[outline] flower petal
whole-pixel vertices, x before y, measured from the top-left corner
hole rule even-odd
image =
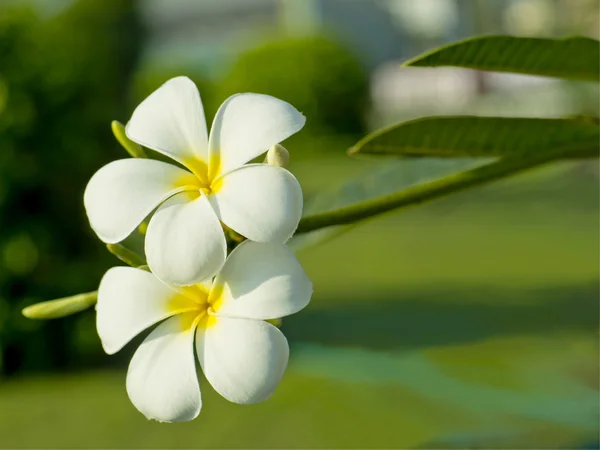
[[[96,172],[89,181],[84,193],[84,204],[89,221],[92,228],[104,243],[113,243],[120,242],[128,236],[154,208],[182,188],[177,188],[178,180],[190,176],[189,172],[170,164],[154,160],[144,159],[125,159],[111,162]]]
[[[199,327],[196,333],[196,347],[199,360],[207,379],[216,391],[230,401],[242,404],[251,404],[265,400],[272,394],[282,377],[288,362],[289,352],[287,341],[279,329],[266,322],[255,320],[233,318],[217,317],[213,323],[204,328]]]
[[[97,328],[104,350],[109,354],[113,354],[120,350],[130,340],[145,329],[177,312],[171,307],[171,303],[178,293],[174,290],[161,282],[152,274],[143,270],[127,267],[114,267],[107,271],[100,283],[96,308],[97,312]]]
[[[145,251],[149,267],[156,276],[167,283],[182,285],[189,285],[199,283],[214,276],[224,263],[226,256],[226,243],[223,230],[218,219],[207,200],[206,196],[202,195],[192,200],[189,193],[183,192],[173,197],[155,213],[150,221],[146,234]]]
[[[135,407],[148,418],[164,422],[175,422],[192,420],[199,414],[201,407],[200,390],[196,372],[193,345],[194,330],[192,326],[194,312],[169,318],[153,330],[136,351],[129,365],[126,384],[128,395]]]
[[[232,95],[221,105],[214,119],[209,140],[209,149],[212,161],[214,156],[219,156],[220,162],[220,173],[225,173],[239,167],[268,150],[272,146],[280,142],[299,131],[305,124],[306,118],[289,103],[267,95],[248,93]]]
[[[258,242],[267,242],[284,243],[290,238],[296,229],[302,214],[302,193],[299,183],[291,173],[282,168],[261,164],[252,164],[243,167],[227,174],[218,181],[219,186],[209,198],[220,220],[229,227],[251,240]]]
[[[208,299],[212,303],[217,302],[214,307],[218,314],[253,319],[271,319],[283,317],[299,311],[309,303],[312,292],[312,284],[293,252],[282,244],[261,244],[246,240],[231,253],[215,280],[211,294],[216,293],[217,299]]]
[[[137,107],[126,127],[126,133],[129,138],[139,144],[157,151],[187,166],[191,161],[200,160],[206,164],[208,160],[208,143],[206,122],[200,95],[196,86],[189,78],[181,76],[169,80],[156,90]]]

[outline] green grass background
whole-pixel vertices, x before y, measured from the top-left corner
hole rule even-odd
[[[582,447],[598,440],[598,207],[597,168],[592,164],[572,163],[555,165],[419,207],[381,217],[346,231],[336,238],[297,252],[314,283],[315,293],[309,308],[283,321],[283,329],[292,345],[290,369],[272,399],[260,405],[242,406],[227,403],[201,379],[204,406],[198,420],[184,424],[161,424],[148,421],[129,403],[124,384],[127,361],[136,345],[129,345],[121,356],[105,358],[116,362],[112,370],[36,376],[0,382],[0,448],[327,448],[488,447],[525,448]],[[352,160],[340,157],[315,162],[298,162],[292,166],[309,198],[322,189],[333,188],[346,178],[359,178],[382,162]],[[93,312],[88,312],[89,326],[93,326]],[[96,339],[88,344],[96,349],[99,345]]]

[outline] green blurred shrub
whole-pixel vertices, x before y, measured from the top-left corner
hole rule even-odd
[[[368,95],[368,80],[366,72],[353,54],[339,44],[327,38],[320,36],[272,41],[242,54],[222,81],[220,100],[224,100],[227,96],[240,92],[255,92],[273,95],[290,103],[307,116],[307,125],[303,133],[316,134],[362,134],[365,130],[365,118]]]
[[[39,369],[64,366],[72,362],[78,346],[71,331],[79,318],[42,323],[21,318],[20,309],[30,303],[93,289],[112,259],[90,230],[83,211],[82,194],[89,177],[106,162],[125,155],[113,139],[110,129],[110,119],[126,115],[125,98],[131,72],[136,65],[142,34],[135,10],[134,0],[107,1],[103,0],[78,0],[50,19],[42,19],[34,11],[16,3],[0,5],[0,292],[5,316],[0,332],[0,367],[7,374],[23,369]]]

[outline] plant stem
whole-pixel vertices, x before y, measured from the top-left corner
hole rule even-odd
[[[125,129],[124,125],[119,122],[115,120],[111,124],[111,128],[115,137],[118,141],[123,147],[132,157],[137,158],[147,158],[146,154],[142,147],[138,144],[130,140],[126,135]]]
[[[358,203],[328,212],[320,213],[302,218],[296,233],[304,233],[331,226],[349,224],[397,209],[403,208],[440,198],[473,186],[480,185],[517,173],[548,162],[556,158],[545,155],[527,159],[504,159],[472,169],[454,174],[423,184],[411,187],[402,191]]]
[[[133,267],[138,267],[143,266],[147,264],[145,258],[134,251],[128,248],[121,244],[107,244],[106,246],[110,253],[114,255],[122,261],[129,265]]]

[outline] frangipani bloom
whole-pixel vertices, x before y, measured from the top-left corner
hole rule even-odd
[[[305,117],[289,104],[270,96],[250,93],[235,95],[226,100],[218,110],[209,137],[199,92],[193,82],[185,77],[177,77],[168,81],[141,103],[134,112],[125,130],[129,139],[169,157],[188,169],[156,160],[144,159],[117,160],[103,167],[91,178],[84,195],[85,208],[93,230],[105,243],[117,243],[124,239],[158,206],[148,225],[145,242],[145,253],[152,272],[163,281],[181,285],[190,285],[211,278],[222,266],[226,257],[226,242],[221,222],[252,241],[270,243],[285,243],[297,228],[302,212],[302,192],[296,178],[285,169],[264,164],[245,164],[304,127]]]
[[[130,363],[127,376],[127,391],[132,402],[146,417],[167,422],[191,420],[199,414],[201,407],[200,390],[195,367],[194,344],[202,370],[212,387],[229,401],[242,404],[256,403],[267,399],[279,383],[287,364],[289,352],[287,340],[278,328],[265,321],[295,313],[308,305],[312,292],[312,284],[293,253],[282,244],[261,244],[246,240],[235,249],[213,281],[186,287],[168,286],[149,272],[129,267],[117,267],[109,270],[100,283],[97,307],[97,328],[105,352],[114,354],[141,331],[162,320],[137,349]]]

